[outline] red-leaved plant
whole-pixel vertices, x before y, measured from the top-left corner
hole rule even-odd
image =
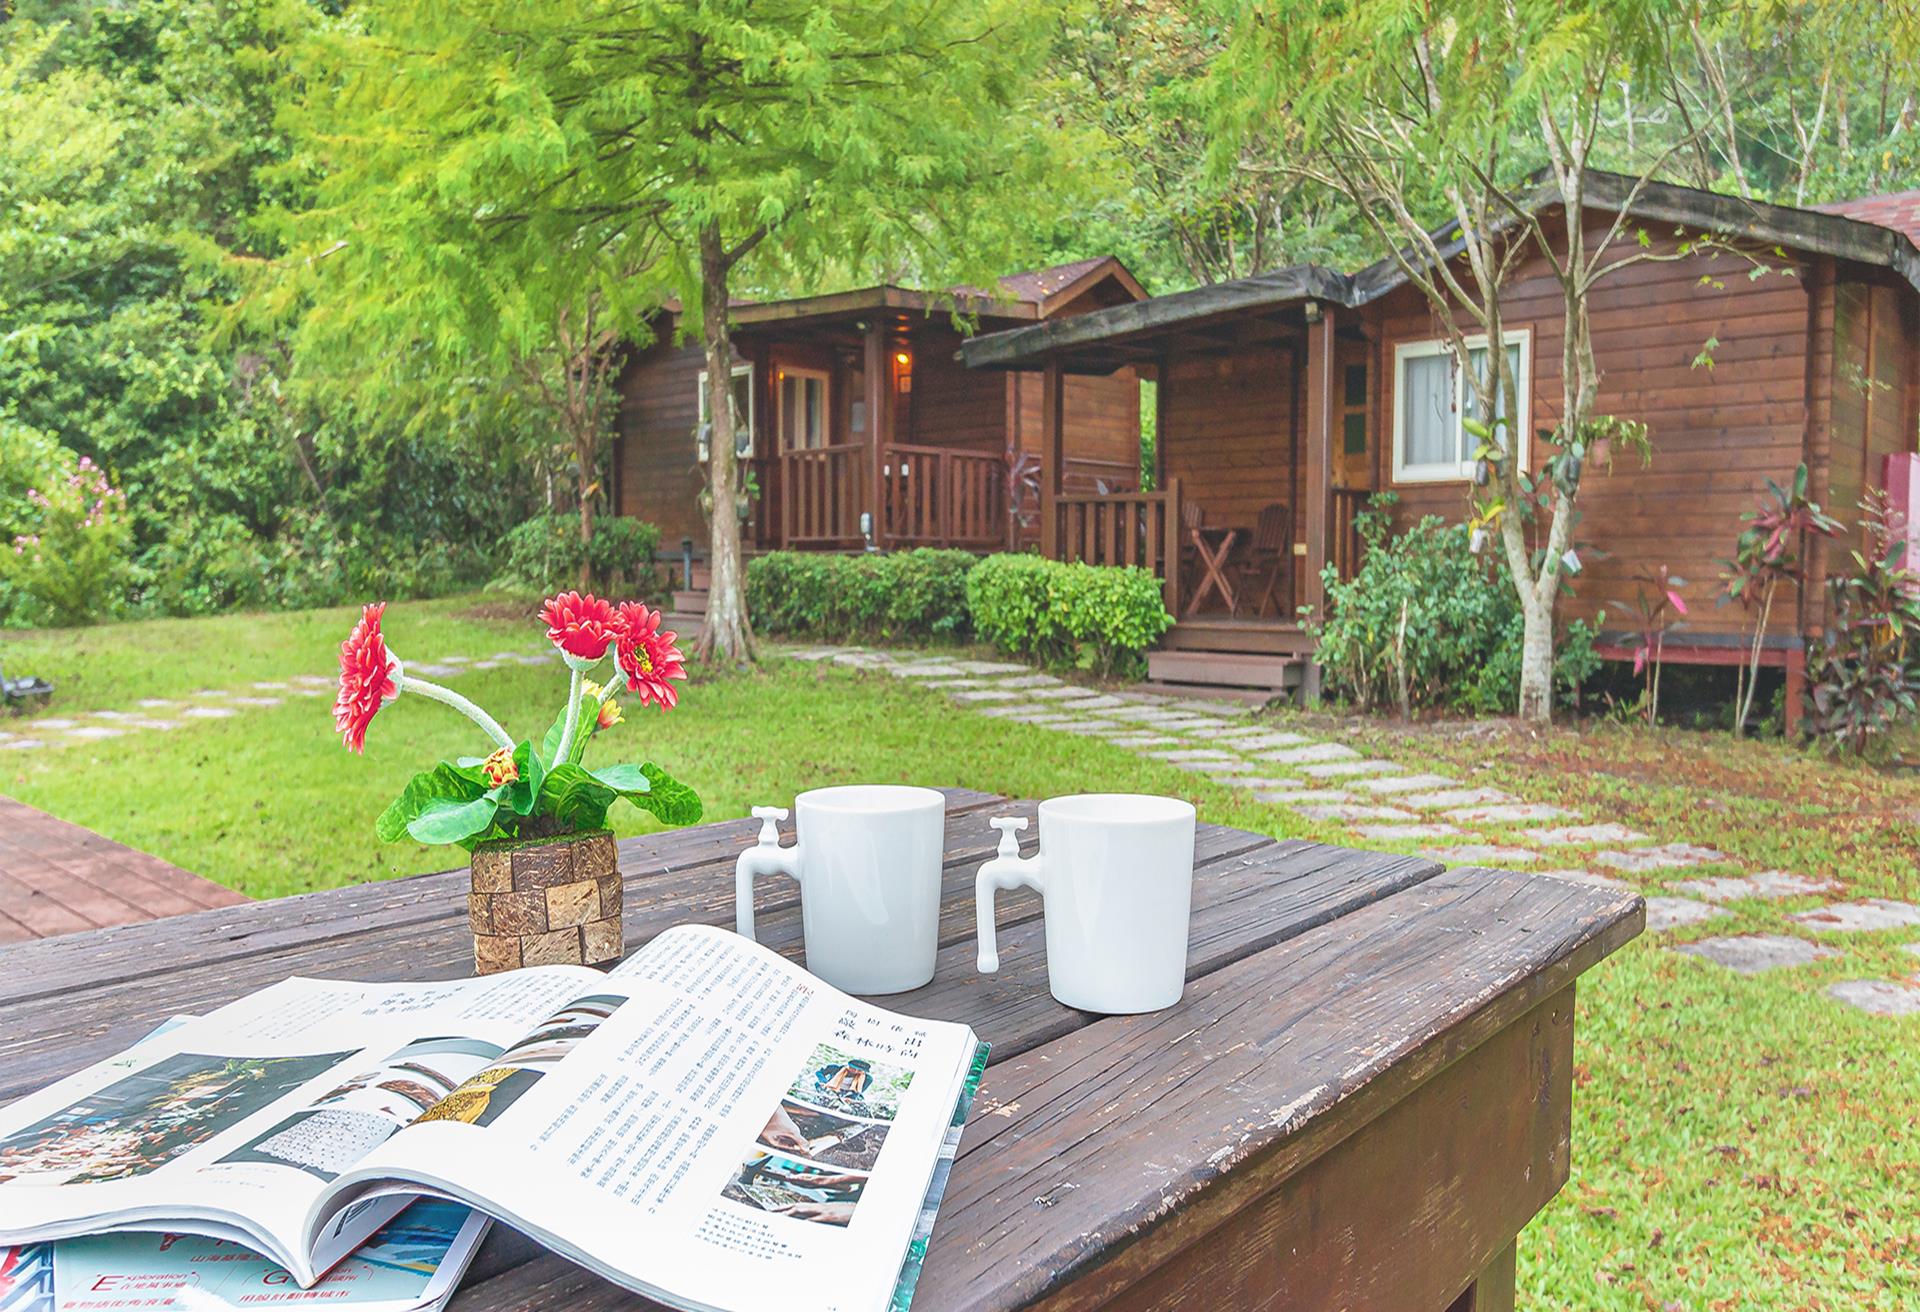
[[[540,616],[571,674],[567,703],[539,743],[514,740],[493,717],[454,690],[410,674],[386,644],[381,628],[386,603],[370,603],[341,647],[339,688],[334,708],[335,724],[349,750],[362,752],[369,725],[380,709],[404,693],[417,693],[452,707],[472,720],[495,745],[489,756],[459,758],[415,775],[377,821],[378,836],[389,843],[408,836],[427,844],[455,843],[469,850],[491,839],[546,839],[603,828],[608,810],[621,797],[672,825],[696,823],[703,809],[696,793],[651,763],[586,768],[583,757],[590,741],[624,721],[611,686],[592,683],[584,676],[610,654],[639,703],[671,710],[678,702],[675,682],[686,678],[675,632],[660,630],[660,613],[633,601],[616,605],[593,596],[570,592],[546,599]]]

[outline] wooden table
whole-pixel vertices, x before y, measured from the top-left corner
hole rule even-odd
[[[1202,576],[1187,605],[1186,612],[1189,616],[1197,614],[1206,593],[1217,590],[1230,615],[1237,613],[1237,600],[1226,572],[1230,554],[1241,532],[1238,527],[1200,525],[1189,528],[1189,536],[1197,557]]]
[[[1047,994],[1037,899],[1025,891],[999,898],[1002,972],[983,978],[973,968],[972,877],[994,847],[988,814],[1032,814],[1034,805],[951,789],[940,966],[934,984],[888,1003],[909,1013],[966,1021],[994,1046],[913,1308],[1331,1308],[1429,1312],[1512,1307],[1515,1236],[1568,1177],[1575,978],[1640,931],[1644,908],[1639,897],[1560,880],[1289,841],[1204,824],[1198,833],[1188,992],[1177,1008],[1149,1016],[1104,1019],[1063,1008]],[[124,1047],[169,1014],[205,1010],[294,973],[359,979],[454,978],[469,972],[463,870],[234,907],[0,948],[0,1101],[9,1100]],[[622,842],[629,948],[682,920],[732,925],[733,855],[754,841],[758,822],[739,820]],[[453,1306],[461,1312],[547,1307],[579,1312],[650,1305],[497,1229]],[[800,947],[796,885],[765,880],[757,911],[762,939],[792,954]]]

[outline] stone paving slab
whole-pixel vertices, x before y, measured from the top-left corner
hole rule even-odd
[[[1628,850],[1611,850],[1595,853],[1592,860],[1614,868],[1637,873],[1660,869],[1724,862],[1730,860],[1727,854],[1714,848],[1684,843],[1670,843],[1661,846]]]
[[[962,660],[949,663],[966,673],[981,675],[1016,674],[1031,674],[1031,667],[1020,663]]]
[[[1651,841],[1651,836],[1615,822],[1600,823],[1529,830],[1522,835],[1532,844],[1550,846],[1573,846],[1606,843],[1635,843]]]
[[[194,718],[226,718],[239,714],[234,708],[225,706],[188,706],[180,713],[184,716]]]
[[[79,725],[79,721],[70,719],[55,718],[31,720],[32,728],[37,732],[60,732],[75,728]]]
[[[1031,673],[1021,677],[1001,679],[997,681],[997,686],[1011,688],[1059,687],[1064,681],[1054,676],[1042,673]]]
[[[1310,744],[1313,740],[1302,734],[1280,731],[1249,732],[1238,726],[1226,726],[1223,731],[1192,732],[1189,736],[1200,737],[1245,750],[1272,749]]]
[[[1566,818],[1576,814],[1564,808],[1543,803],[1501,803],[1449,809],[1445,813],[1449,819],[1468,824],[1505,824]]]
[[[1302,804],[1314,804],[1340,802],[1351,798],[1351,794],[1337,789],[1285,789],[1281,790],[1256,792],[1253,799],[1262,803],[1294,806]]]
[[[1893,1016],[1920,1014],[1920,988],[1911,984],[1882,980],[1852,980],[1833,984],[1825,991],[1838,1000],[1873,1014]]]
[[[326,676],[310,675],[298,675],[292,677],[291,682],[312,687],[333,688],[338,680]],[[149,705],[149,702],[143,701],[141,705]],[[463,662],[466,658],[461,658]]]
[[[1920,925],[1920,906],[1905,902],[1874,898],[1851,903],[1841,903],[1793,914],[1791,919],[1815,929],[1839,932],[1865,932]]]
[[[88,725],[74,728],[64,735],[70,740],[95,741],[124,736],[126,729],[108,725]]]
[[[1125,731],[1126,726],[1111,722],[1098,720],[1070,720],[1051,726],[1055,730],[1087,736],[1103,736],[1110,733],[1120,733]]]
[[[1730,914],[1724,908],[1690,899],[1667,896],[1654,896],[1646,899],[1646,929],[1651,932],[1700,923]]]
[[[1115,736],[1108,740],[1118,746],[1134,748],[1172,745],[1178,743],[1178,739],[1169,736],[1146,733],[1135,733]]]
[[[976,688],[985,686],[982,680],[966,675],[935,678],[923,681],[919,686],[930,689],[947,690]]]
[[[1275,790],[1287,789],[1298,782],[1290,779],[1265,777],[1257,775],[1232,775],[1220,777],[1217,781],[1223,785],[1246,789]],[[1348,795],[1340,793],[1341,798]]]
[[[1816,960],[1840,955],[1836,950],[1793,936],[1756,934],[1711,938],[1674,946],[1669,950],[1710,960],[1741,974],[1752,975],[1775,969],[1807,965]]]
[[[1531,863],[1539,860],[1541,855],[1528,849],[1507,845],[1480,843],[1470,843],[1451,846],[1422,849],[1419,855],[1448,864],[1475,864],[1500,862]]]
[[[33,750],[42,748],[46,745],[43,740],[25,737],[16,737],[0,743],[0,750]]]
[[[1341,744],[1333,743],[1314,743],[1306,745],[1286,748],[1270,752],[1259,753],[1259,760],[1301,765],[1339,760],[1359,759],[1359,753]]]
[[[1147,755],[1156,759],[1178,762],[1183,761],[1208,760],[1239,762],[1239,758],[1234,754],[1223,750],[1200,748],[1178,748],[1174,749],[1150,751]]]
[[[1479,805],[1508,803],[1513,800],[1510,795],[1493,788],[1461,787],[1401,794],[1398,800],[1405,804],[1426,809],[1457,808]]]
[[[1098,695],[1078,685],[1062,684],[1058,686],[1034,687],[1025,690],[1025,695],[1032,698],[1056,701],[1067,699],[1077,699],[1094,697]]]
[[[915,665],[898,665],[888,668],[887,672],[894,677],[906,679],[928,679],[960,677],[966,673],[954,665],[935,663]]]
[[[474,671],[484,671],[499,668],[510,662],[505,660],[488,658],[476,661],[471,667]]]
[[[1419,817],[1411,812],[1387,805],[1360,803],[1301,804],[1294,807],[1307,818],[1325,821],[1378,821],[1395,820],[1416,821]]]
[[[1318,778],[1332,778],[1361,775],[1376,775],[1389,774],[1401,771],[1402,767],[1393,762],[1374,758],[1364,758],[1359,760],[1325,762],[1305,765],[1301,769],[1301,773]]]
[[[1352,786],[1377,794],[1412,793],[1452,788],[1457,785],[1457,781],[1445,776],[1428,773],[1412,774],[1374,778],[1353,781]]]
[[[990,687],[986,688],[964,688],[950,694],[956,702],[967,702],[1018,701],[1022,695],[1016,691]]]
[[[1244,717],[1251,716],[1255,708],[1240,701],[1186,698],[1171,700],[1167,705],[1190,711],[1211,715],[1222,715],[1230,717]]]
[[[1097,694],[1069,703],[1074,710],[1105,710],[1124,707],[1128,704],[1117,696]]]
[[[179,704],[175,701],[163,698],[142,698],[137,701],[136,705],[145,709],[167,709]]]
[[[270,696],[236,696],[231,698],[232,702],[237,705],[252,707],[269,707],[283,704],[284,698]]]
[[[1464,832],[1457,827],[1443,822],[1418,822],[1406,824],[1363,824],[1352,826],[1353,832],[1371,841],[1414,841],[1457,836]]]
[[[1114,718],[1121,718],[1146,724],[1156,722],[1171,715],[1177,718],[1183,718],[1172,712],[1168,712],[1159,707],[1151,705],[1140,705],[1114,712]]]
[[[1709,877],[1678,882],[1672,886],[1676,891],[1714,902],[1726,902],[1750,899],[1780,899],[1828,891],[1839,887],[1835,881],[1815,879],[1773,869],[1744,877]]]
[[[1214,775],[1230,775],[1247,768],[1247,763],[1238,761],[1183,761],[1172,763],[1178,768],[1190,772]]]

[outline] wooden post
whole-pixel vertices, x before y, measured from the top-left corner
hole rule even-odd
[[[1064,371],[1059,359],[1051,358],[1045,365],[1042,377],[1041,485],[1041,551],[1049,559],[1061,559],[1058,537],[1057,501],[1063,486]]]
[[[1313,619],[1324,619],[1325,589],[1320,575],[1326,563],[1332,518],[1330,513],[1335,370],[1334,366],[1336,314],[1333,307],[1321,303],[1318,319],[1306,325],[1304,455],[1304,528],[1307,549],[1304,586],[1305,604]],[[1320,693],[1320,668],[1317,660],[1308,659],[1301,689],[1307,705],[1317,704]]]
[[[1177,617],[1180,613],[1180,557],[1182,528],[1181,517],[1181,480],[1176,477],[1169,481],[1164,502],[1162,532],[1163,598],[1168,613]]]
[[[874,545],[884,547],[884,450],[891,441],[890,427],[891,371],[884,324],[877,318],[868,323],[863,340],[866,422],[870,464],[866,491]]]
[[[1169,392],[1173,361],[1172,353],[1163,353],[1160,358],[1156,374],[1155,417],[1154,483],[1156,490],[1166,485],[1166,462],[1167,418],[1169,410]]]

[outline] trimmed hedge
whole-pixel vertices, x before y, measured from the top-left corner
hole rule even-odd
[[[504,533],[500,542],[501,570],[493,583],[547,593],[577,587],[583,558],[589,563],[596,580],[623,582],[632,591],[651,592],[656,576],[653,560],[660,541],[660,529],[653,523],[626,516],[604,515],[595,519],[591,546],[582,548],[577,514],[537,514]]]
[[[779,551],[755,557],[747,566],[747,599],[752,622],[760,633],[828,638],[961,639],[976,635],[1010,654],[1049,665],[1086,667],[1103,675],[1136,674],[1144,665],[1144,653],[1174,622],[1163,606],[1160,581],[1144,569],[1057,563],[1031,554],[999,554],[980,559],[964,551],[921,548],[897,553],[848,555]]]
[[[967,576],[967,597],[976,633],[1005,652],[1055,666],[1074,665],[1107,676],[1140,674],[1145,652],[1175,622],[1163,605],[1161,583],[1151,572],[1135,567],[1110,567],[1056,562],[1030,554],[1002,554],[982,559]]]
[[[777,551],[753,558],[747,566],[747,597],[750,617],[756,629],[764,633],[804,635],[835,639],[858,637],[960,639],[970,632],[965,580],[977,557],[965,551],[922,548],[897,553],[848,555]]]

